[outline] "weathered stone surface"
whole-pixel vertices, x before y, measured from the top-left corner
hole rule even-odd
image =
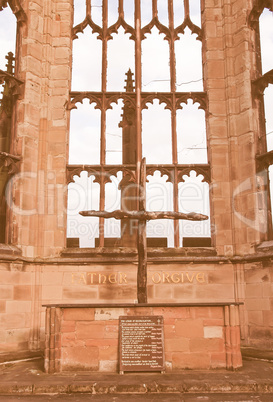
[[[42,303],[92,303],[136,302],[136,249],[64,250],[66,243],[66,182],[67,149],[69,134],[69,112],[66,106],[70,99],[72,46],[71,36],[73,5],[72,0],[52,1],[31,1],[14,2],[27,17],[18,24],[18,53],[16,63],[17,77],[24,82],[24,88],[16,102],[13,121],[12,153],[21,158],[20,171],[22,176],[14,176],[14,185],[10,200],[12,204],[8,214],[7,235],[9,245],[0,245],[0,329],[1,353],[43,349],[45,313]],[[258,180],[256,154],[266,154],[266,139],[260,101],[253,98],[252,79],[260,75],[255,31],[248,22],[253,1],[241,0],[232,1],[204,0],[202,7],[204,88],[207,93],[206,122],[211,179],[210,196],[212,239],[213,248],[188,248],[168,250],[150,249],[148,253],[148,301],[158,303],[234,301],[244,302],[239,314],[243,344],[272,349],[273,281],[272,246],[265,216],[266,197],[262,198],[263,193],[268,191],[267,184]],[[220,330],[225,324],[222,308],[196,307],[166,308],[161,310],[165,318],[166,349],[169,354],[177,352],[175,363],[176,367],[200,365],[196,356],[194,363],[179,355],[191,344],[192,348],[198,348],[198,339],[222,339]],[[89,334],[85,322],[94,317],[98,324],[94,341],[107,340],[111,349],[118,332],[117,318],[121,314],[135,314],[152,313],[152,309],[121,309],[88,311],[77,310],[66,312],[62,322],[63,338],[67,343],[82,342]],[[108,276],[107,285],[92,283],[90,273],[95,271],[101,275],[111,275],[114,283],[117,272],[128,275],[122,284],[111,283]],[[212,352],[210,364],[205,358],[204,365],[223,366],[223,353]],[[116,367],[116,360],[93,365],[107,369]],[[238,331],[230,331],[229,335],[238,346]],[[72,337],[76,327],[80,338]],[[84,353],[79,349],[82,360]]]

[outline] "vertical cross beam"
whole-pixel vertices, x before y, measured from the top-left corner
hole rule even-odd
[[[138,262],[137,285],[137,291],[138,303],[147,303],[147,245],[146,230],[147,220],[139,220],[138,227]],[[140,177],[139,200],[139,211],[146,211],[146,158],[143,158],[141,162],[140,169]]]

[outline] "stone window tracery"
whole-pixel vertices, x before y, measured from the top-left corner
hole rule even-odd
[[[26,21],[26,17],[18,1],[5,1],[1,0],[0,3],[0,18],[0,36],[4,38],[1,44],[0,77],[0,243],[6,242],[6,228],[7,214],[5,190],[7,183],[11,176],[18,172],[20,159],[19,157],[13,154],[12,140],[14,136],[14,128],[12,122],[14,115],[14,107],[16,100],[22,94],[23,82],[17,78],[17,69],[15,63],[16,39],[16,25],[20,27],[23,22]],[[10,23],[11,19],[7,18],[9,22],[8,28],[4,22],[7,14],[14,14],[14,24]],[[1,30],[6,31],[1,33]]]
[[[116,210],[123,203],[128,184],[139,184],[137,167],[143,157],[147,158],[148,203],[154,206],[153,199],[159,198],[160,189],[170,195],[163,207],[178,212],[186,212],[180,199],[181,188],[198,186],[205,200],[206,210],[197,211],[209,214],[209,196],[203,185],[210,183],[210,168],[207,158],[207,151],[205,115],[207,108],[207,98],[203,88],[202,63],[202,40],[200,0],[182,2],[174,0],[158,1],[135,0],[127,1],[88,0],[84,1],[74,0],[74,25],[72,32],[74,50],[72,88],[68,107],[71,113],[69,164],[67,168],[67,181],[71,190],[79,185],[82,177],[89,181],[91,187],[98,186],[94,196],[99,204],[92,208],[102,210],[114,208],[108,200],[116,198]],[[169,246],[181,247],[184,235],[178,222],[166,222],[171,234],[168,238]],[[111,243],[104,238],[116,236],[107,234],[104,218],[90,218],[99,228],[96,243],[101,247]],[[68,237],[77,237],[75,217],[78,210],[86,209],[81,202],[76,209],[72,221],[68,216]],[[190,125],[183,116],[188,109],[200,124],[196,124],[194,134],[190,130]],[[120,194],[107,193],[107,189],[113,181],[119,182]],[[137,199],[130,204],[131,209],[138,209]],[[184,58],[187,51],[190,62],[185,63]],[[205,237],[210,237],[210,231],[207,225]],[[190,37],[191,43],[183,42],[186,36]],[[126,245],[121,236],[120,245]],[[74,145],[82,152],[77,154]],[[133,189],[129,196],[136,196]],[[163,237],[157,233],[151,237]],[[88,46],[85,50],[80,41]],[[118,231],[122,233],[123,222]],[[188,65],[197,65],[194,70]],[[86,133],[86,143],[81,143],[84,138]],[[69,230],[71,223],[75,230]],[[154,192],[157,184],[158,194]],[[75,75],[76,66],[80,67]],[[85,64],[90,65],[89,72]],[[76,59],[81,56],[81,63]],[[85,71],[86,79],[82,78]]]
[[[273,43],[273,31],[272,27],[273,17],[273,4],[271,0],[256,0],[249,17],[250,26],[254,29],[256,37],[256,65],[255,78],[252,82],[252,90],[254,102],[256,103],[259,119],[259,123],[257,143],[257,148],[256,163],[259,183],[263,183],[261,188],[266,194],[265,200],[267,213],[267,239],[273,239],[272,220],[272,188],[273,142],[272,144],[273,134],[272,108],[273,102],[273,61],[272,57]]]

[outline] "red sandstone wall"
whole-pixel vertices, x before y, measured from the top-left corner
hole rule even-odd
[[[33,330],[35,324],[33,320],[34,316],[34,288],[33,286],[34,272],[24,272],[22,264],[18,263],[12,263],[10,264],[0,264],[0,354],[8,354],[21,351],[27,351],[29,346],[33,346]],[[15,353],[14,357],[17,357]]]
[[[135,303],[137,298],[136,291],[136,264],[121,264],[67,265],[12,263],[2,263],[0,267],[0,353],[14,352],[22,350],[29,350],[44,349],[45,310],[41,304],[60,303]],[[234,276],[232,264],[150,264],[149,268],[148,281],[148,291],[149,301],[154,303],[205,302],[234,302]],[[91,273],[97,273],[93,277],[93,284]]]
[[[271,262],[260,263],[258,262],[245,265],[245,303],[247,314],[247,320],[248,328],[246,341],[243,343],[248,346],[258,347],[262,349],[273,349],[273,266]]]
[[[229,346],[230,336],[226,331],[223,307],[201,307],[151,308],[120,308],[116,309],[104,308],[69,309],[61,310],[60,323],[60,335],[55,346],[55,352],[61,344],[60,350],[56,352],[60,359],[59,370],[76,370],[74,369],[116,372],[118,368],[118,316],[123,315],[163,315],[164,319],[165,353],[166,371],[175,371],[183,369],[203,369],[227,367],[227,360],[233,352],[232,359],[235,368],[241,365],[240,346],[240,340],[238,327],[232,326],[231,334],[233,345],[238,352],[231,351],[231,346]],[[54,362],[57,364],[58,356]]]
[[[98,266],[63,266],[38,265],[34,266],[17,262],[0,264],[0,354],[15,353],[21,351],[44,349],[44,336],[45,314],[42,303],[74,303],[109,302],[114,300],[118,302],[134,302],[136,298],[135,279],[135,266],[128,266],[128,284],[102,284],[93,286],[89,283],[79,282],[80,278],[77,273],[98,270]],[[245,303],[240,315],[243,344],[268,349],[273,348],[273,266],[267,263],[257,263],[247,263],[242,271],[243,278],[237,280],[237,289],[241,289],[239,295],[239,300]],[[150,301],[157,302],[217,301],[230,301],[234,300],[233,265],[214,264],[206,267],[205,276],[206,282],[198,283],[195,278],[191,282],[169,284],[167,280],[163,283],[153,284],[150,278],[149,293]],[[152,266],[150,273],[159,272],[175,272],[179,269],[183,272],[187,272],[191,280],[193,273],[203,272],[204,265],[187,265],[164,266],[164,271],[158,266]],[[116,270],[126,271],[125,267],[118,266]],[[106,273],[106,267],[102,265],[101,270]],[[72,273],[74,273],[75,284],[72,283]],[[115,270],[108,266],[109,273]],[[158,281],[158,274],[153,278]],[[177,280],[177,276],[173,276],[173,280]]]
[[[21,2],[28,17],[28,27],[22,25],[20,42],[21,55],[18,61],[19,77],[26,82],[23,100],[18,103],[16,133],[13,152],[22,156],[21,172],[31,173],[32,177],[20,182],[14,196],[15,204],[25,210],[34,210],[35,214],[27,215],[13,214],[8,237],[11,242],[20,246],[26,258],[57,256],[65,245],[65,198],[58,192],[66,182],[65,176],[67,155],[68,117],[65,107],[68,96],[71,73],[71,44],[72,0],[54,2],[41,0]],[[256,214],[257,210],[255,187],[243,192],[233,199],[234,192],[248,179],[255,183],[255,160],[257,136],[257,112],[253,106],[251,95],[251,83],[256,67],[254,61],[254,34],[247,24],[247,18],[253,2],[245,0],[203,0],[203,20],[206,40],[204,46],[204,73],[206,89],[208,93],[208,132],[209,158],[212,168],[211,202],[212,220],[216,230],[213,241],[219,255],[242,255],[254,252],[254,245],[263,240],[264,232],[257,230]],[[3,262],[0,268],[0,353],[43,347],[43,329],[45,317],[40,304],[48,302],[69,302],[107,300],[136,300],[132,285],[126,292],[122,287],[116,288],[110,284],[107,288],[94,289],[83,282],[73,286],[65,272],[71,270],[81,271],[82,266],[69,268],[65,264],[31,265]],[[272,267],[254,263],[245,266],[245,281],[239,284],[245,289],[239,298],[245,302],[244,328],[245,343],[267,348],[272,347],[273,283]],[[170,284],[166,282],[149,288],[149,295],[154,301],[209,300],[231,299],[235,297],[232,264],[214,266],[205,283]],[[256,224],[251,226],[244,223],[242,217]]]

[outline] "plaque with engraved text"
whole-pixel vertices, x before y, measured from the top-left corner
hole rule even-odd
[[[121,316],[119,319],[119,369],[121,373],[128,371],[164,371],[164,355],[163,322],[163,316]]]

